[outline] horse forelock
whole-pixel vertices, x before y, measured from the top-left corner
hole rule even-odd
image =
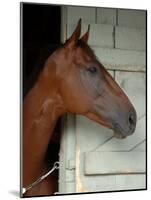
[[[80,39],[81,40],[78,40],[77,46],[80,47],[82,48],[80,49],[82,49],[89,55],[94,58],[96,58],[96,56],[93,50],[92,48],[91,50],[91,48],[87,43]]]

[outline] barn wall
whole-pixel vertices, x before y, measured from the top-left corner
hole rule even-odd
[[[73,31],[80,17],[82,20],[82,34],[87,30],[87,25],[90,24],[90,35],[89,44],[94,50],[98,58],[124,90],[136,108],[138,119],[137,127],[134,135],[124,140],[120,141],[112,137],[113,132],[81,116],[68,115],[65,120],[66,125],[62,137],[60,156],[61,167],[60,172],[59,189],[61,193],[72,192],[105,191],[127,189],[139,189],[145,188],[146,179],[145,172],[146,130],[145,124],[146,122],[146,108],[145,104],[146,98],[146,90],[145,86],[146,80],[146,64],[145,60],[146,56],[146,12],[141,10],[127,10],[119,9],[99,8],[64,6],[62,9],[63,20],[62,21],[62,39],[63,41],[69,37]],[[112,152],[131,152],[129,153],[120,154],[125,157],[125,159],[129,158],[129,163],[132,162],[133,168],[128,163],[128,169],[124,171],[122,175],[118,172],[111,175],[102,176],[101,172],[106,171],[105,165],[101,168],[102,163],[100,159],[97,160],[97,156],[103,154],[102,152],[108,152],[111,158],[118,155]],[[135,167],[140,161],[141,163],[139,173]],[[104,153],[103,162],[108,162],[105,158],[106,153]],[[133,158],[134,153],[136,158],[136,164]],[[112,170],[112,163],[108,170]],[[121,161],[120,171],[123,165]],[[93,154],[93,159],[89,156]],[[99,164],[100,168],[95,166]],[[100,171],[96,172],[98,168]],[[93,163],[91,164],[92,159]]]

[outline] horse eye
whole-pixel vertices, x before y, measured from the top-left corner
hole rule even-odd
[[[87,70],[91,73],[93,74],[97,72],[97,68],[95,67],[89,67]]]

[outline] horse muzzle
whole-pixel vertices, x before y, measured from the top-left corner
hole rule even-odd
[[[135,109],[134,109],[132,110],[131,111],[126,114],[128,115],[124,115],[124,118],[122,115],[116,120],[117,121],[112,123],[114,132],[114,136],[119,139],[122,139],[127,137],[128,136],[132,135],[134,132],[135,131],[137,118]]]

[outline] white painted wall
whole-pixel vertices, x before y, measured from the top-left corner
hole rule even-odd
[[[146,67],[145,59],[146,55],[145,49],[146,33],[145,31],[146,21],[145,11],[116,9],[100,8],[92,8],[68,6],[63,8],[63,40],[67,39],[72,33],[79,18],[82,18],[82,33],[86,30],[88,24],[91,24],[89,45],[93,48],[96,54],[100,60],[127,94],[130,99],[136,108],[138,119],[136,130],[133,135],[123,140],[119,140],[112,137],[113,133],[112,131],[82,116],[68,115],[65,121],[65,128],[63,134],[61,143],[60,158],[61,167],[60,172],[59,192],[62,193],[84,192],[103,191],[118,190],[135,189],[141,189],[145,188],[146,179],[145,175],[146,127],[145,128],[146,120],[146,110],[145,99],[146,90],[145,85],[146,79],[145,75]]]

